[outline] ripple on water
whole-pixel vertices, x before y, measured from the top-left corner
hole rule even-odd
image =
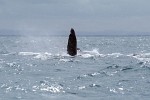
[[[15,74],[21,74],[21,73],[24,69],[20,66],[21,65],[16,62],[9,62],[11,63],[7,63],[5,64],[6,68],[10,68],[7,70],[6,71],[6,72],[9,71]]]
[[[18,92],[22,92],[27,93],[26,87],[25,89],[22,85],[12,84],[8,84],[6,83],[1,85],[1,89],[5,89],[4,90],[6,93],[18,91]]]
[[[120,70],[123,71],[126,72],[124,71],[129,71],[133,69],[134,68],[129,67],[125,67]]]

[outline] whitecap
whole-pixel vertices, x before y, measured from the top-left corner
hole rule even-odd
[[[45,60],[49,59],[52,55],[52,54],[47,52],[43,53],[29,52],[19,52],[18,55],[27,56],[35,56],[32,58],[38,59]]]
[[[80,86],[78,87],[80,91],[81,90],[82,90],[86,88],[85,86]]]
[[[102,86],[95,84],[90,84],[89,87],[97,87],[97,88]]]
[[[82,54],[84,55],[80,55],[84,58],[93,58],[94,56],[95,55],[87,54]]]
[[[98,56],[101,54],[98,52],[98,49],[94,49],[91,51],[83,51],[83,53],[89,54],[93,55]]]
[[[33,88],[33,91],[39,91],[37,90],[48,92],[54,93],[58,93],[62,91],[63,93],[62,89],[63,91],[63,87],[59,85],[54,84],[49,86],[48,84],[43,83],[39,86],[35,86],[31,87]]]
[[[58,93],[62,91],[60,90],[64,89],[60,86],[45,86],[47,87],[43,87],[39,90],[44,91],[46,91],[54,93]]]
[[[28,52],[19,52],[18,55],[29,56],[33,56],[41,54],[40,53]]]
[[[101,57],[105,57],[105,55],[104,54],[100,54],[98,51],[98,49],[94,49],[91,51],[86,51],[88,50],[83,51],[79,51],[78,54],[78,56],[80,56],[84,58],[88,58]]]
[[[119,53],[110,53],[112,54],[108,54],[106,55],[111,56],[117,58],[121,56],[123,56],[123,54]]]
[[[139,54],[131,54],[127,56],[130,56],[140,61],[145,62],[150,62],[150,53],[143,53]]]
[[[65,62],[70,62],[72,60],[68,59],[61,59],[58,61]]]
[[[44,60],[46,60],[50,57],[51,57],[52,54],[50,53],[44,52],[46,53],[40,53],[33,58]]]

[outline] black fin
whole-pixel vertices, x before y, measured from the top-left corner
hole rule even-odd
[[[75,32],[73,28],[71,28],[69,37],[68,42],[67,49],[67,53],[72,56],[75,56],[77,53],[77,42]]]

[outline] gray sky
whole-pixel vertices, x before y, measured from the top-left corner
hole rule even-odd
[[[94,34],[94,33],[106,35],[115,32],[119,34],[123,34],[121,33],[127,34],[126,32],[128,32],[128,34],[133,33],[136,34],[135,32],[142,34],[141,32],[150,32],[150,0],[0,0],[0,32],[7,31],[11,33],[11,31],[18,31],[22,34],[29,34],[33,33],[38,34],[53,34],[51,35],[60,34],[69,34],[65,32],[69,32],[70,28],[72,27],[80,34]]]

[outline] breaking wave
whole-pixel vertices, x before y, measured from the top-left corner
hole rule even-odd
[[[148,62],[149,64],[150,60],[150,53],[137,53],[128,55],[126,55],[132,57],[142,62]]]
[[[104,54],[99,53],[98,49],[94,49],[90,51],[85,50],[81,51],[80,52],[79,50],[77,55],[73,57],[68,55],[68,54],[64,52],[62,53],[54,54],[47,52],[19,52],[18,55],[25,56],[34,56],[32,57],[36,59],[47,60],[53,58],[64,58],[59,60],[62,61],[66,62],[71,60],[63,59],[69,57],[70,58],[79,57],[84,58],[88,58],[103,57],[112,57],[116,58],[122,56],[124,56],[124,54],[118,53]]]

